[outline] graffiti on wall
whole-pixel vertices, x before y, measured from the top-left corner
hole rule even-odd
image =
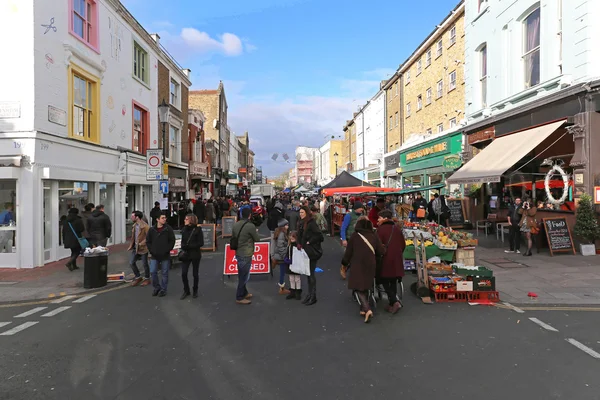
[[[54,60],[52,54],[48,53],[46,53],[45,56],[45,64],[47,69],[50,70],[54,64]]]
[[[123,34],[124,30],[123,25],[115,18],[109,15],[108,19],[109,23],[109,28],[111,43],[111,57],[119,62],[122,48]]]
[[[107,108],[112,110],[113,108],[114,110],[114,101],[113,97],[109,95],[107,99],[106,104]]]
[[[50,31],[57,32],[57,29],[55,25],[54,24],[55,20],[53,16],[50,20],[51,21],[47,24],[42,24],[41,26],[45,28],[44,35],[48,33]]]
[[[109,128],[108,127],[110,133],[111,133],[116,129],[116,125],[114,121],[115,120],[113,120],[110,125]]]
[[[123,116],[127,115],[126,114],[126,109],[127,111],[126,106],[127,105],[122,105],[122,107],[121,111]]]

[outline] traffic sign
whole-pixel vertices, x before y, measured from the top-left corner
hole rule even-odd
[[[162,175],[163,173],[163,179],[168,179],[168,164],[166,163],[164,164],[163,165],[163,170]]]
[[[146,164],[147,180],[160,180],[162,175],[163,164],[162,155],[162,149],[148,149],[146,152]]]
[[[169,192],[169,182],[167,181],[160,181],[159,185],[160,189],[160,191],[164,194],[168,194]]]

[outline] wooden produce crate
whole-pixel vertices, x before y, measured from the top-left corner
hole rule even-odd
[[[466,249],[458,248],[455,253],[455,260],[457,263],[461,263],[465,265],[466,266],[475,266],[475,250],[473,249]]]

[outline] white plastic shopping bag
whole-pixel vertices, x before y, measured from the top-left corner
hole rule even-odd
[[[294,246],[292,254],[292,263],[290,266],[290,270],[295,273],[303,275],[310,276],[310,261],[308,256],[304,250],[299,250]]]

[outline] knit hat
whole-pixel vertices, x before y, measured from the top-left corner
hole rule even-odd
[[[278,225],[279,228],[283,227],[289,224],[288,220],[284,219],[280,219],[282,220],[279,220]]]
[[[358,201],[357,201],[354,203],[353,210],[361,209],[364,209],[364,206],[362,202]]]

